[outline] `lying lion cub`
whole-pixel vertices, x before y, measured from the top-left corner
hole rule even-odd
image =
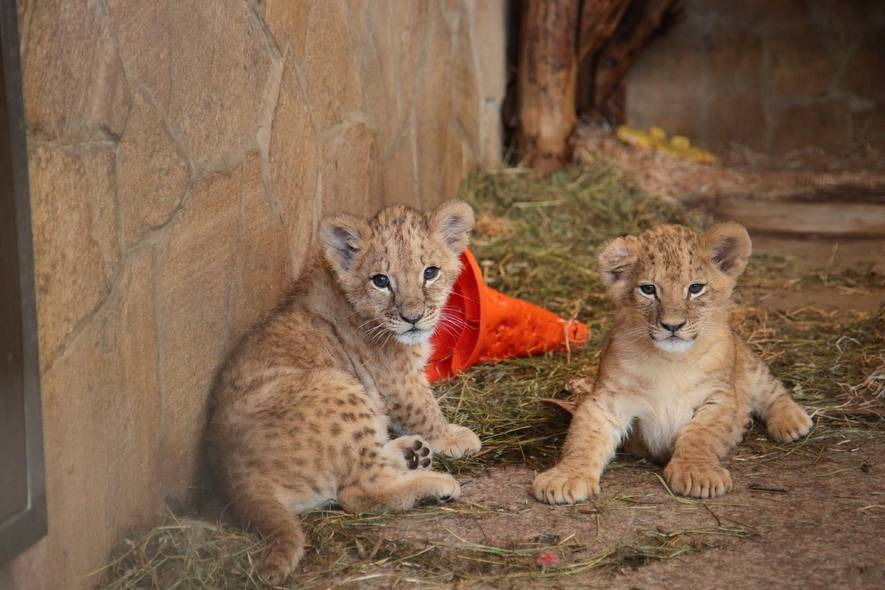
[[[699,235],[686,227],[671,225],[658,226],[637,236],[620,237],[607,244],[599,257],[600,273],[617,310],[616,322],[603,350],[598,378],[591,393],[576,408],[559,464],[536,477],[532,487],[535,497],[549,503],[576,503],[600,492],[600,476],[621,442],[629,435],[627,449],[641,451],[652,459],[668,462],[663,474],[673,492],[701,498],[720,496],[733,488],[729,473],[720,463],[741,439],[752,412],[765,423],[770,437],[779,442],[790,442],[810,432],[811,420],[764,364],[729,326],[731,296],[737,277],[743,273],[752,249],[747,231],[737,223],[721,223]]]

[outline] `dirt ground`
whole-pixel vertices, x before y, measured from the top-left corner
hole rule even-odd
[[[696,501],[670,496],[658,478],[659,468],[622,458],[604,476],[602,495],[590,503],[566,507],[545,506],[529,498],[526,492],[534,472],[518,467],[495,469],[465,484],[461,502],[476,508],[474,514],[433,522],[430,528],[407,519],[408,525],[391,529],[390,534],[423,541],[431,539],[496,546],[534,541],[542,537],[573,548],[559,566],[581,562],[603,550],[619,544],[629,548],[613,568],[565,578],[498,581],[495,588],[563,588],[594,587],[630,590],[652,588],[757,588],[774,584],[782,588],[881,588],[885,575],[883,528],[885,524],[885,466],[880,462],[885,443],[852,433],[789,451],[776,458],[752,457],[752,439],[765,435],[756,430],[729,463],[736,485],[733,493],[717,500]]]

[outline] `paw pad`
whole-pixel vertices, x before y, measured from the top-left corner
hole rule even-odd
[[[420,440],[415,440],[413,444],[403,449],[403,455],[409,470],[422,469],[429,469],[432,463],[430,455],[430,449]]]
[[[433,506],[437,506],[453,502],[456,498],[454,496],[447,494],[437,496],[428,496],[423,498],[415,504],[417,506],[426,507]]]

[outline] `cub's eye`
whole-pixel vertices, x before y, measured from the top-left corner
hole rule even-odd
[[[390,284],[390,280],[388,276],[383,274],[376,274],[371,277],[371,280],[374,286],[380,289],[388,288]]]
[[[692,295],[696,295],[700,293],[704,290],[705,285],[701,283],[691,283],[688,288],[688,293]]]
[[[439,267],[431,266],[424,269],[423,276],[425,281],[431,281],[438,277],[440,271]]]
[[[651,284],[644,284],[639,286],[640,291],[645,295],[652,296],[656,294],[656,289],[655,285]]]

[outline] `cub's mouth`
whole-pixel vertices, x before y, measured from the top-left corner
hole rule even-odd
[[[432,334],[433,330],[427,330],[416,327],[413,327],[396,335],[395,337],[401,344],[412,345],[419,344],[427,341]]]
[[[687,339],[674,335],[661,339],[654,339],[655,346],[661,350],[667,352],[680,354],[689,350],[694,345],[694,339]]]

